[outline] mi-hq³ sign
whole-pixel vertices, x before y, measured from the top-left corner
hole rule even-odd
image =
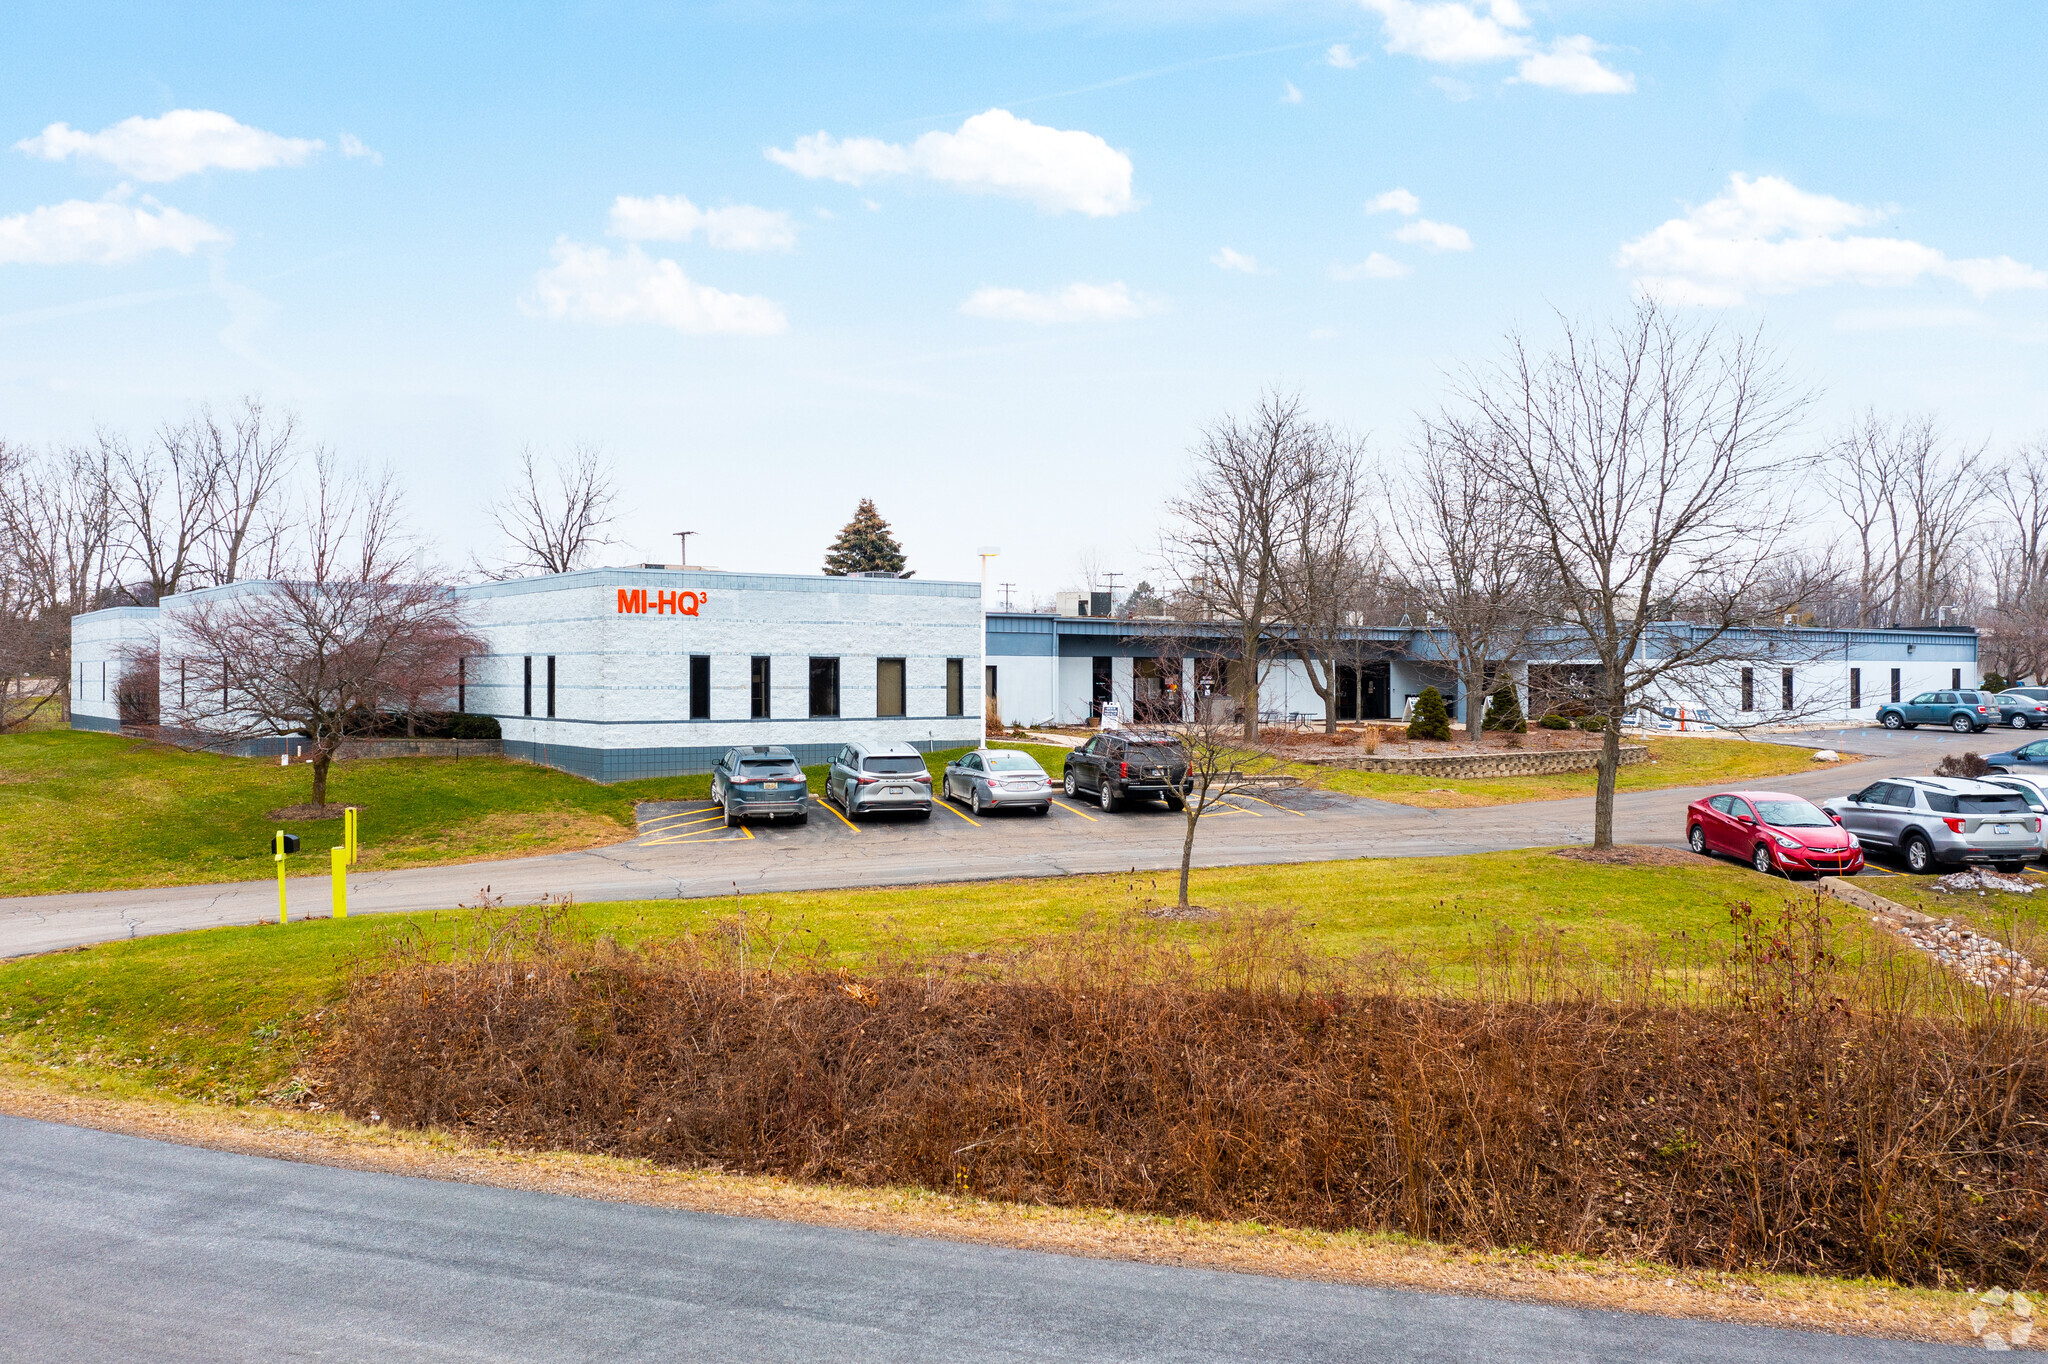
[[[651,595],[645,588],[630,589],[620,588],[617,592],[616,614],[674,614],[696,617],[703,603],[708,600],[708,594],[689,590],[674,591],[660,590]]]

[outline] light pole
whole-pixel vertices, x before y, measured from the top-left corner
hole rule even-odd
[[[986,616],[987,576],[989,560],[1001,554],[1000,548],[995,546],[982,546],[977,552],[981,562],[981,582],[980,605],[983,616],[981,639],[981,655],[983,686],[983,701],[981,707],[981,746],[985,747],[988,740],[988,728],[987,717],[989,697],[987,693],[988,666],[987,661],[987,631]]]
[[[692,531],[672,532],[679,540],[681,562],[679,566],[688,567],[687,542],[688,538],[697,532]]]

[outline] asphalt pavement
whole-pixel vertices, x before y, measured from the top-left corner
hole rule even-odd
[[[348,878],[350,913],[396,912],[568,896],[584,901],[681,898],[1173,868],[1179,864],[1185,822],[1156,804],[1109,815],[1085,801],[1059,801],[1048,817],[1019,812],[981,816],[942,802],[926,821],[887,815],[853,825],[828,807],[816,808],[807,824],[725,829],[708,804],[680,802],[649,806],[635,839],[613,846],[513,860],[354,874]],[[1197,838],[1194,864],[1207,867],[1371,857],[1447,855],[1573,844],[1591,838],[1591,798],[1437,811],[1316,792],[1272,792],[1203,819]],[[0,957],[195,928],[276,920],[276,882],[256,882],[0,899]],[[2001,730],[1975,736],[1861,729],[1770,736],[1783,741],[1873,755],[1859,761],[1768,780],[1770,788],[1824,800],[1886,775],[1926,772],[1943,753],[2002,749],[2014,736]],[[1616,800],[1616,838],[1621,842],[1683,846],[1685,804],[1715,787],[1625,793]],[[323,875],[294,878],[287,887],[293,919],[326,915],[331,905],[330,879]],[[324,851],[304,859],[325,864]],[[374,841],[374,816],[364,831]]]
[[[9,1249],[0,1284],[0,1358],[48,1363],[320,1360],[663,1361],[1189,1361],[1719,1361],[1731,1364],[1877,1364],[1962,1358],[1963,1349],[1108,1261],[661,1209],[289,1163],[0,1116],[0,1242]]]

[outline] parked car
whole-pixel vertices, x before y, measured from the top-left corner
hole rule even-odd
[[[1189,764],[1187,752],[1174,736],[1134,730],[1095,735],[1086,745],[1068,754],[1063,765],[1063,789],[1070,798],[1091,791],[1103,811],[1116,811],[1126,799],[1161,799],[1170,810],[1181,811]]]
[[[2048,727],[2048,699],[2037,698],[2022,692],[2009,690],[1993,696],[1993,703],[2000,715],[2001,721],[2012,728],[2022,730],[2035,727]]]
[[[2009,771],[2048,771],[2048,740],[2036,740],[2011,750],[1984,755],[1984,760],[1994,772],[2001,773]]]
[[[2028,686],[2007,687],[2002,694],[2023,696],[2039,701],[2048,702],[2048,687]]]
[[[1992,694],[1973,690],[1952,690],[1922,693],[1903,703],[1888,703],[1879,707],[1876,718],[1887,729],[1914,728],[1924,723],[1945,725],[1959,733],[1980,732],[2000,718]]]
[[[908,744],[873,744],[856,742],[844,746],[833,759],[826,781],[826,793],[851,818],[882,812],[915,812],[928,819],[932,809],[932,779],[924,755]]]
[[[798,825],[808,821],[809,795],[806,777],[791,751],[779,746],[745,746],[728,749],[712,771],[711,799],[724,807],[726,827],[736,827],[749,819],[787,817]]]
[[[1052,784],[1047,772],[1028,754],[1014,749],[976,749],[946,764],[943,781],[943,794],[946,798],[967,803],[976,815],[1002,809],[1030,809],[1041,816],[1050,813]]]
[[[1687,840],[1693,852],[1705,855],[1720,853],[1742,858],[1763,874],[1854,874],[1865,865],[1859,841],[1831,816],[1802,797],[1769,792],[1727,792],[1690,803],[1687,815]]]
[[[1823,808],[1859,840],[1866,850],[1897,850],[1914,873],[1925,873],[1942,863],[1991,862],[2003,871],[2018,871],[2040,848],[2043,817],[2033,814],[2021,793],[1983,781],[1936,777],[1908,777],[1880,780],[1851,795],[1824,802]]]
[[[2031,813],[2041,819],[2043,827],[2041,845],[2037,856],[2048,857],[2048,773],[1993,775],[1982,779],[1988,784],[2014,791],[2022,797]]]

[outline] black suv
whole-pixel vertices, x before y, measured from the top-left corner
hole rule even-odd
[[[1170,811],[1183,809],[1189,762],[1185,749],[1170,735],[1155,735],[1137,731],[1101,733],[1067,756],[1063,766],[1063,789],[1070,798],[1091,791],[1104,811],[1116,811],[1125,799],[1163,799]]]

